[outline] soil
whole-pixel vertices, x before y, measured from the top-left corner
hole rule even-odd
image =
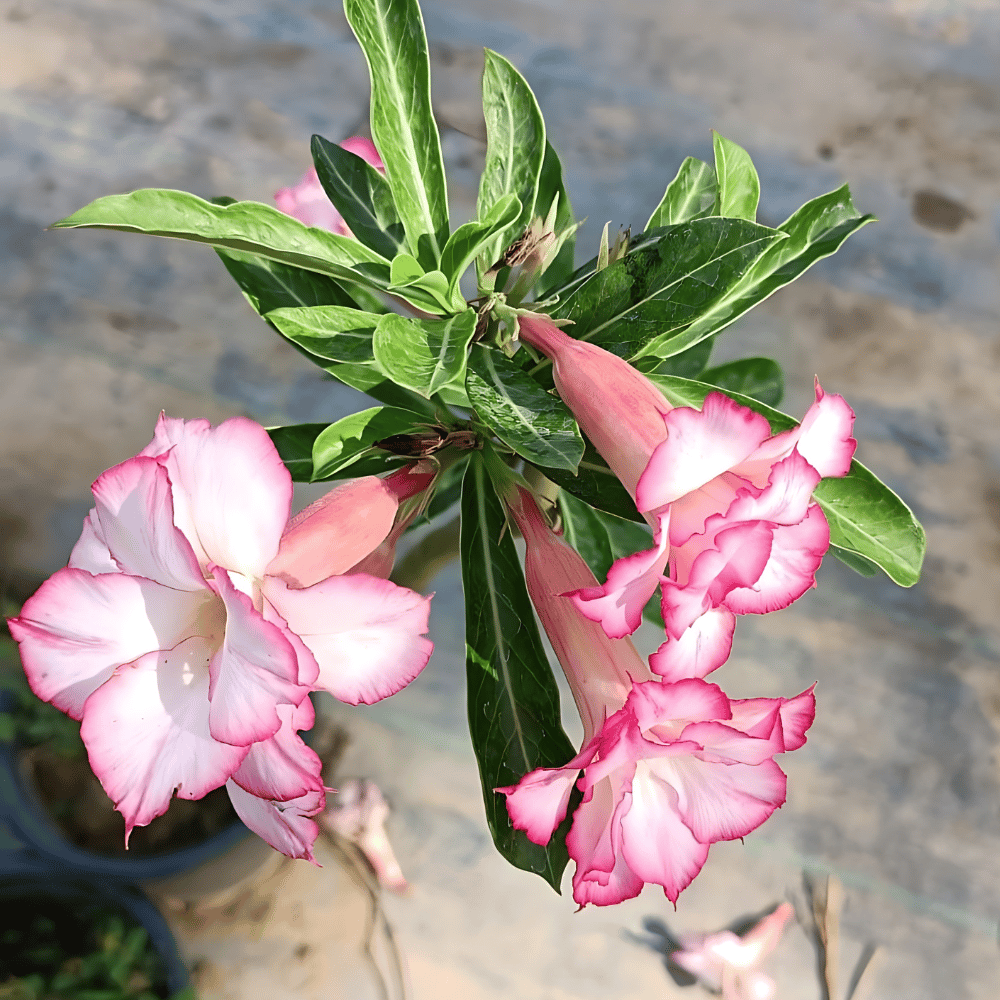
[[[124,821],[92,772],[86,759],[67,760],[54,755],[44,745],[23,750],[21,765],[48,812],[67,839],[80,848],[102,855],[123,858],[148,857],[171,852],[203,842],[221,832],[238,820],[224,787],[216,789],[198,801],[173,798],[167,812],[146,826],[133,828],[126,852]]]

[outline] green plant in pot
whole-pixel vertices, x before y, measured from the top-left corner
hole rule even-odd
[[[59,882],[40,874],[22,875],[0,880],[0,1000],[194,1000],[194,992],[183,984],[183,971],[179,973],[173,943],[147,901],[124,889],[118,901],[85,883]]]

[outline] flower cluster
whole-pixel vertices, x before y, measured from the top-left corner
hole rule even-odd
[[[570,338],[544,317],[521,316],[520,337],[553,360],[555,386],[588,437],[633,498],[654,531],[652,549],[618,559],[600,584],[580,556],[549,526],[528,490],[511,483],[504,500],[525,539],[527,588],[571,686],[585,728],[581,752],[561,768],[537,769],[503,791],[513,825],[544,845],[567,813],[574,784],[584,793],[566,841],[575,863],[574,898],[580,903],[610,904],[635,896],[646,882],[660,884],[673,902],[703,866],[712,842],[744,837],[785,801],[785,777],[773,757],[802,746],[816,707],[811,689],[793,698],[731,699],[704,678],[729,657],[737,614],[769,612],[788,605],[815,584],[814,575],[829,544],[829,527],[811,494],[822,477],[845,475],[853,455],[852,412],[843,399],[816,388],[816,401],[798,428],[772,437],[767,420],[718,392],[708,395],[702,409],[671,406],[656,386],[624,361],[599,348]],[[629,639],[658,586],[666,632],[665,642],[645,663]]]
[[[52,575],[9,623],[34,693],[78,720],[93,770],[125,819],[127,834],[165,812],[173,794],[194,800],[225,784],[239,817],[265,840],[289,856],[310,859],[318,828],[312,819],[325,805],[320,760],[298,735],[315,721],[309,693],[321,689],[350,704],[371,703],[398,691],[422,670],[433,648],[426,634],[430,600],[388,581],[395,541],[407,522],[400,504],[430,487],[434,475],[416,463],[382,479],[372,476],[343,484],[289,521],[293,482],[265,430],[249,420],[235,417],[214,428],[205,420],[184,421],[160,416],[152,442],[136,456],[103,473],[91,487],[95,502],[66,568]]]

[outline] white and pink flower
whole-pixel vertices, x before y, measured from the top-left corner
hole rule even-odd
[[[776,984],[759,966],[778,944],[786,924],[794,915],[794,908],[786,901],[758,922],[741,937],[730,931],[705,934],[686,933],[679,936],[681,948],[669,954],[671,960],[697,978],[707,988],[722,995],[723,1000],[772,1000],[776,992]]]
[[[576,866],[572,891],[578,904],[608,905],[636,896],[646,882],[659,884],[673,902],[704,865],[712,842],[741,838],[764,822],[785,800],[785,776],[773,757],[803,745],[816,708],[811,689],[793,698],[730,700],[717,686],[696,678],[664,682],[649,670],[628,638],[610,638],[599,624],[583,616],[566,593],[595,578],[580,556],[548,526],[529,492],[514,485],[504,498],[526,541],[526,577],[529,593],[568,679],[585,727],[582,751],[563,767],[535,769],[514,786],[502,788],[511,822],[533,842],[544,846],[566,816],[574,784],[584,793],[565,843]]]
[[[352,232],[325,192],[319,179],[315,166],[309,168],[296,185],[281,189],[275,193],[274,200],[279,210],[297,219],[307,226],[325,229],[343,236],[353,236]],[[365,137],[353,136],[338,144],[343,148],[359,156],[381,173],[385,173],[383,162],[373,142]]]
[[[773,436],[767,419],[718,392],[708,394],[701,409],[671,406],[656,386],[624,361],[599,347],[572,339],[542,316],[521,316],[520,337],[552,359],[556,387],[583,430],[628,491],[654,530],[654,548],[616,561],[603,584],[579,589],[573,597],[582,613],[601,624],[610,637],[623,637],[638,628],[644,606],[660,585],[667,639],[650,665],[665,678],[703,677],[726,661],[730,651],[736,614],[763,613],[788,606],[815,583],[815,573],[829,545],[829,528],[821,508],[811,498],[820,478],[847,474],[856,444],[850,435],[854,414],[841,396],[825,394],[817,381],[815,401],[798,427]]]
[[[324,795],[317,757],[297,735],[314,721],[308,693],[320,688],[351,704],[370,703],[398,691],[421,671],[433,649],[426,634],[430,600],[356,568],[392,536],[400,499],[430,481],[425,477],[366,478],[340,487],[289,525],[292,482],[265,430],[249,420],[234,417],[213,429],[206,420],[177,421],[161,415],[152,442],[139,455],[105,472],[92,486],[95,502],[67,566],[45,582],[9,624],[34,693],[79,721],[92,768],[126,820],[126,834],[166,811],[173,794],[193,800],[226,783],[241,819],[279,850],[309,859],[317,828],[310,817],[322,808]],[[371,497],[363,539],[352,534],[350,517],[338,524],[329,515],[345,492],[357,503]]]

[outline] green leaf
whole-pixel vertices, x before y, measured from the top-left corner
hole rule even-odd
[[[389,261],[406,248],[404,228],[396,208],[389,183],[378,170],[356,154],[315,134],[310,145],[317,173],[324,190],[356,238]]]
[[[836,558],[861,575],[870,578],[876,576],[880,568],[873,562],[856,552],[831,544],[829,550]]]
[[[783,372],[779,364],[774,360],[767,358],[747,358],[734,361],[705,370],[701,375],[701,381],[710,383],[729,392],[734,392],[749,396],[771,406],[779,405],[783,396],[784,388]]]
[[[713,141],[715,160],[715,172],[717,180],[717,191],[713,214],[721,216],[755,221],[760,191],[759,178],[748,153],[741,147],[713,131]]]
[[[704,313],[732,285],[775,240],[784,238],[777,232],[744,220],[708,218],[681,224],[665,231],[662,237],[592,275],[556,307],[555,317],[573,320],[572,335],[581,341],[589,341],[623,358],[657,353],[657,344]]]
[[[466,383],[468,396],[480,419],[506,444],[522,457],[538,465],[563,469],[574,473],[584,452],[584,443],[572,413],[559,397],[545,391],[513,362],[500,352],[481,345],[474,345],[469,356]]]
[[[558,196],[558,202],[554,229],[557,234],[572,226],[575,221],[570,200],[564,184],[561,164],[555,150],[547,140],[534,211],[534,216],[547,217],[554,199]],[[537,283],[535,294],[537,300],[544,299],[566,282],[574,271],[575,233],[566,239],[556,256]]]
[[[216,252],[254,310],[261,316],[277,308],[307,306],[333,305],[356,308],[358,303],[338,282],[326,275],[288,265],[253,254],[216,247]]]
[[[660,338],[648,346],[645,352],[663,357],[680,352],[723,329],[783,286],[796,279],[817,261],[834,253],[850,235],[875,219],[872,215],[859,216],[851,200],[847,185],[812,200],[798,210],[779,227],[779,231],[787,234],[788,238],[774,243],[687,328]]]
[[[488,241],[479,269],[480,275],[497,261],[506,245],[519,236],[532,218],[546,147],[545,125],[536,100],[528,84],[510,62],[496,52],[486,49],[482,89],[487,138],[486,160],[481,178],[477,205],[479,218],[483,219],[499,200],[510,193],[517,197],[521,207],[519,215]]]
[[[326,479],[354,465],[359,459],[371,455],[375,442],[397,434],[407,433],[426,425],[426,420],[420,415],[411,411],[386,406],[372,408],[352,414],[326,427],[314,440],[312,454],[314,481]],[[394,457],[386,452],[380,460],[382,468],[386,468],[385,460]]]
[[[130,193],[100,198],[50,228],[101,228],[181,239],[254,254],[289,265],[324,274],[351,282],[366,283],[383,291],[389,283],[389,269],[386,260],[355,239],[309,227],[271,206],[251,201],[239,201],[222,207],[189,193],[163,189],[144,189]]]
[[[607,573],[615,558],[608,533],[598,512],[588,504],[578,499],[565,490],[560,489],[558,503],[563,533],[566,540],[583,558],[599,582],[605,580]]]
[[[440,269],[425,272],[417,260],[409,254],[396,255],[391,264],[389,291],[403,298],[418,308],[436,315],[461,312],[466,308],[467,304],[457,290],[450,285],[448,279]]]
[[[473,221],[460,226],[449,238],[442,255],[441,270],[449,280],[449,286],[452,293],[458,288],[460,279],[470,264],[489,244],[493,236],[507,228],[521,213],[521,205],[516,195],[508,194],[500,198],[480,221]]]
[[[706,338],[684,352],[664,359],[648,356],[639,359],[634,366],[643,373],[657,373],[667,375],[673,375],[689,379],[696,379],[704,372],[714,345],[714,338]]]
[[[475,330],[477,318],[475,310],[469,309],[459,315],[440,320],[418,320],[391,314],[382,317],[375,331],[373,345],[376,362],[386,376],[401,385],[428,398],[445,385],[461,378],[464,374],[469,345]]]
[[[308,423],[302,424],[266,428],[268,433],[279,455],[295,482],[312,482],[314,470],[312,452],[315,439],[328,427],[327,423]]]
[[[342,363],[365,364],[374,362],[372,343],[373,334],[382,316],[342,306],[333,305],[276,309],[265,316],[285,337],[317,357]]]
[[[660,203],[647,221],[645,230],[675,225],[711,214],[717,197],[717,183],[714,169],[705,162],[688,156],[681,165],[676,176],[669,184]]]
[[[847,477],[822,479],[813,496],[825,512],[831,531],[831,543],[848,552],[856,553],[881,567],[894,582],[905,587],[913,586],[919,579],[926,548],[926,533],[906,504],[871,472],[857,461],[853,461]]]
[[[576,753],[561,726],[558,689],[544,651],[515,547],[506,523],[505,512],[489,480],[480,454],[472,455],[463,485],[461,527],[461,556],[465,602],[469,729],[479,768],[488,823],[497,849],[513,866],[541,875],[557,892],[569,856],[565,846],[566,820],[545,848],[534,844],[511,826],[504,796],[492,790],[516,784],[524,775],[537,768],[564,766]]]
[[[564,469],[535,466],[545,476],[560,487],[591,506],[627,520],[646,523],[627,491],[594,448],[585,438],[585,453],[578,466],[576,475]]]
[[[438,130],[433,117],[430,94],[430,69],[424,25],[417,0],[344,0],[345,14],[368,60],[371,82],[371,131],[383,162],[397,211],[402,219],[410,252],[429,270],[437,266],[448,237],[449,225],[446,182]]]
[[[859,555],[881,567],[893,581],[907,588],[918,582],[926,547],[925,531],[902,499],[856,459],[845,477],[822,479],[812,495],[826,515],[831,531],[831,544]],[[673,405],[701,407],[705,397],[718,387],[668,376],[647,375]],[[727,396],[768,418],[773,434],[796,427],[798,420],[748,396],[726,391]]]

